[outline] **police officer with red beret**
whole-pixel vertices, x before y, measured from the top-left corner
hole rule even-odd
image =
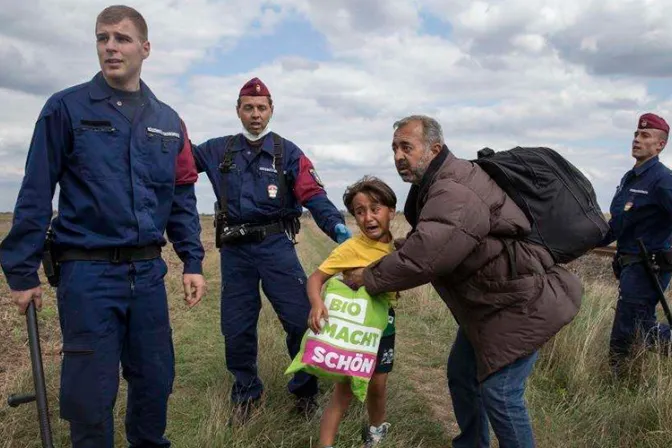
[[[198,172],[206,172],[216,195],[216,244],[221,254],[221,328],[225,341],[227,369],[235,376],[230,398],[235,405],[232,423],[243,423],[262,395],[263,385],[257,373],[257,325],[261,304],[259,284],[275,310],[287,335],[286,342],[291,359],[299,350],[310,309],[306,291],[306,276],[295,251],[294,241],[303,207],[307,208],[323,232],[339,243],[351,236],[342,215],[329,199],[311,161],[294,143],[271,131],[269,125],[273,112],[273,102],[267,86],[258,78],[253,78],[240,89],[236,110],[244,128],[237,134],[211,139],[193,149]],[[299,372],[289,381],[288,390],[297,397],[297,411],[310,415],[316,408],[317,381],[314,376]]]
[[[661,269],[657,275],[663,290],[668,286],[672,274],[665,260],[670,259],[672,239],[672,171],[660,162],[659,155],[666,145],[668,138],[669,126],[663,118],[652,113],[647,113],[640,116],[632,143],[632,156],[636,161],[634,167],[623,176],[610,207],[610,230],[603,244],[607,245],[617,240],[617,253],[614,260],[614,271],[619,280],[619,296],[610,339],[610,363],[616,374],[640,335],[649,347],[659,343],[664,347],[670,346],[670,326],[656,322],[655,311],[658,299],[656,287],[647,275],[637,239],[642,238],[648,253],[654,257]]]

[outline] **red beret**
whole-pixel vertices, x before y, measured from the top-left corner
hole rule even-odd
[[[646,113],[639,118],[639,122],[638,127],[641,129],[658,129],[669,133],[669,126],[665,120],[661,117],[657,115],[650,113]]]
[[[255,77],[247,82],[240,90],[239,96],[270,96],[270,92],[266,86],[259,78]]]

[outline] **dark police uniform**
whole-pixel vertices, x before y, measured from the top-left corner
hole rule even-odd
[[[672,242],[672,172],[659,161],[658,157],[654,157],[640,166],[628,171],[623,178],[611,203],[610,231],[604,244],[617,240],[618,253],[615,260],[615,269],[619,279],[619,296],[610,341],[610,352],[617,360],[627,354],[639,330],[645,334],[647,343],[652,344],[659,342],[667,344],[670,340],[670,329],[668,325],[656,322],[655,311],[658,298],[655,287],[652,283],[639,256],[638,238],[642,238],[649,253],[661,253],[669,250]],[[671,272],[662,272],[657,275],[663,290],[669,285]]]
[[[298,353],[303,334],[306,330],[310,306],[306,289],[306,275],[298,259],[291,236],[293,221],[300,218],[303,206],[308,209],[320,228],[336,242],[337,238],[335,227],[344,223],[343,216],[329,200],[311,162],[295,144],[282,138],[282,167],[275,165],[274,133],[264,136],[261,148],[252,146],[241,134],[211,139],[193,149],[198,172],[205,171],[220,202],[222,182],[226,182],[226,214],[229,226],[233,228],[245,224],[249,233],[255,228],[264,228],[265,236],[256,241],[226,241],[221,248],[221,329],[225,339],[227,369],[235,376],[232,392],[232,402],[240,404],[258,399],[264,390],[257,373],[257,325],[261,304],[259,283],[280,319],[287,336],[286,342],[291,359]],[[297,373],[288,384],[289,391],[299,397],[313,397],[317,392],[317,380],[306,373]],[[230,156],[227,174],[220,172],[219,168],[229,150]],[[283,196],[280,186],[279,169],[286,173],[286,188]]]
[[[15,208],[13,226],[0,247],[2,266],[11,290],[26,290],[39,286],[38,270],[52,211],[51,203],[56,184],[60,186],[58,214],[51,223],[60,266],[60,282],[57,292],[59,316],[63,340],[60,405],[61,417],[70,422],[73,447],[113,447],[113,408],[117,394],[120,360],[129,385],[126,419],[127,437],[131,447],[171,446],[164,436],[167,405],[174,378],[174,358],[164,278],[168,268],[160,255],[165,232],[184,265],[184,273],[200,273],[204,252],[199,239],[200,229],[194,187],[197,176],[186,129],[175,111],[157,99],[142,81],[140,94],[121,93],[109,87],[100,72],[91,81],[56,93],[46,103],[37,121],[26,162],[25,175]]]

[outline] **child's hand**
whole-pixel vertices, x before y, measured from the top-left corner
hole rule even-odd
[[[317,304],[312,307],[309,315],[308,324],[310,328],[314,333],[319,334],[321,330],[321,323],[322,319],[328,321],[328,311],[326,307],[322,301],[321,303]]]

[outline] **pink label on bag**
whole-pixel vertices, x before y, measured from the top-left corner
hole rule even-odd
[[[374,371],[376,363],[376,356],[371,354],[337,348],[314,339],[309,339],[306,341],[304,354],[302,360],[303,363],[317,367],[330,372],[342,374],[355,377],[370,378]]]

